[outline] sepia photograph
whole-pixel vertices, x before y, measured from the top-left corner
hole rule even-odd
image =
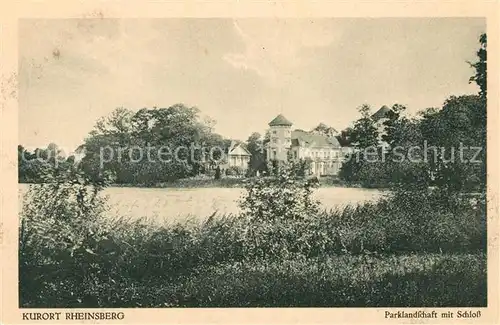
[[[492,306],[491,292],[499,290],[497,280],[490,281],[498,256],[491,260],[492,209],[498,210],[498,202],[492,203],[491,154],[491,93],[498,93],[487,85],[488,41],[498,46],[485,17],[298,17],[118,17],[97,11],[83,17],[24,17],[17,19],[17,71],[12,80],[2,76],[2,94],[17,101],[17,124],[8,132],[17,133],[17,186],[10,197],[2,192],[3,218],[8,204],[17,205],[16,225],[5,241],[15,238],[17,283],[11,296],[21,322],[116,322],[126,320],[128,311],[154,308],[160,312],[185,308],[246,309],[288,308],[378,309],[379,321],[414,322],[448,320],[479,321]],[[7,83],[16,83],[16,92],[9,95]]]
[[[18,178],[21,203],[19,246],[19,306],[26,307],[401,307],[487,306],[486,258],[486,73],[487,41],[484,18],[357,19],[106,19],[24,20],[20,22]]]

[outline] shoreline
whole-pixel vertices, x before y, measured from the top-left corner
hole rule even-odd
[[[190,182],[182,183],[173,182],[171,183],[161,183],[152,185],[130,184],[110,184],[109,187],[124,188],[147,188],[170,189],[174,188],[177,189],[186,188],[190,189],[203,188],[235,188],[244,189],[246,185],[242,181],[233,183],[231,182],[228,183],[224,182],[197,182],[197,181],[190,184]],[[320,184],[318,188],[341,188],[364,189],[369,189],[386,190],[387,188],[364,187],[355,185],[329,184]]]
[[[175,189],[188,188],[186,189],[207,188],[239,188],[244,189],[246,181],[250,181],[252,179],[243,178],[239,179],[223,179],[219,180],[207,179],[182,179],[167,183],[145,184],[128,184],[112,183],[105,187],[124,188],[134,188]],[[387,190],[390,188],[384,187],[364,187],[358,184],[333,183],[320,180],[319,188],[341,188],[364,189],[383,190]],[[17,182],[21,185],[35,185],[41,183],[29,183]]]

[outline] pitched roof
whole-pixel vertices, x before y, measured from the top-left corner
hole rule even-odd
[[[233,141],[231,145],[228,150],[228,155],[239,155],[248,156],[252,155],[250,153],[241,143],[237,143]]]
[[[384,105],[376,112],[371,116],[372,119],[377,121],[378,120],[387,117],[388,113],[391,112],[391,109]]]
[[[300,130],[293,130],[291,136],[292,146],[301,146],[317,148],[340,148],[341,146],[337,139],[334,137],[328,137],[324,135],[316,134],[311,133]]]
[[[292,122],[291,122],[287,119],[281,114],[280,114],[274,118],[270,123],[269,121],[269,126],[292,126]]]

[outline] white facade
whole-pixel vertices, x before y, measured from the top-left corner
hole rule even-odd
[[[227,163],[228,167],[238,167],[243,169],[247,169],[248,167],[251,155],[248,151],[239,145],[235,145],[229,149],[227,160]]]
[[[270,130],[270,140],[268,146],[267,156],[268,160],[287,160],[287,153],[291,146],[291,128],[288,126],[281,126],[271,126],[269,132]]]
[[[337,175],[345,156],[341,147],[335,138],[330,138],[324,135],[302,131],[291,131],[291,123],[278,125],[273,125],[273,122],[280,118],[279,116],[270,123],[270,140],[267,146],[267,161],[278,160],[283,161],[288,160],[288,154],[292,160],[297,161],[302,159],[311,161],[311,168],[310,173],[317,176],[326,175]]]
[[[293,160],[307,159],[311,159],[311,174],[319,176],[324,175],[337,175],[340,169],[342,162],[344,158],[341,148],[323,148],[325,147],[317,148],[295,147],[292,149],[293,157],[292,155]]]

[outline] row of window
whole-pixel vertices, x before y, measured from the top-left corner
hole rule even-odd
[[[318,163],[313,163],[313,165],[311,166],[313,170],[317,168],[319,168],[325,170],[328,168],[332,168],[335,170],[337,170],[338,169],[340,165],[338,162],[333,162],[333,161],[331,162],[325,162],[320,164]]]
[[[238,156],[231,156],[230,159],[233,162],[245,161],[249,161],[250,159],[250,157],[246,156],[242,157]]]
[[[334,158],[338,158],[339,156],[339,152],[337,151],[311,151],[309,155],[310,157],[323,158],[330,158],[330,157]]]
[[[309,157],[318,158],[327,158],[325,159],[334,158],[338,158],[339,156],[339,152],[337,151],[325,152],[327,151],[322,152],[316,151],[314,151],[310,153]],[[273,149],[271,158],[274,159],[277,157],[277,154],[275,149],[274,151]],[[293,152],[293,156],[296,160],[298,157],[298,153],[295,149]]]

